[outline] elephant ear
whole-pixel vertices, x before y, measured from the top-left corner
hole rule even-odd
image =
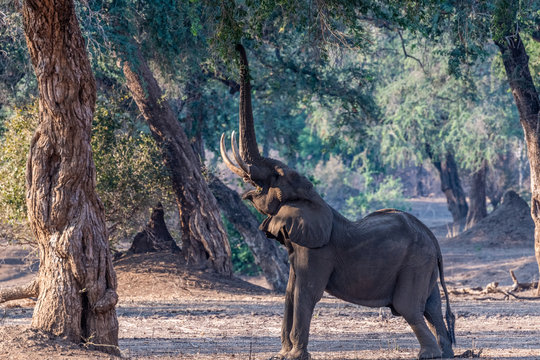
[[[329,241],[332,230],[333,214],[329,206],[327,206],[321,198],[320,201],[297,200],[283,204],[277,214],[264,220],[260,227],[261,230],[265,232],[268,237],[278,239],[279,234],[283,229],[286,237],[296,244],[310,248],[317,248],[326,245]]]

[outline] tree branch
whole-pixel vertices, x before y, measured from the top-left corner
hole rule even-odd
[[[4,289],[0,289],[0,303],[2,303],[13,300],[22,299],[33,297],[37,297],[39,293],[39,287],[38,282],[36,277],[31,282],[25,285],[18,287],[13,287]]]
[[[214,79],[222,83],[228,87],[229,87],[229,92],[231,95],[234,94],[240,90],[240,85],[236,82],[221,75],[204,68],[202,68],[202,70],[203,74],[210,78]]]
[[[428,74],[424,67],[423,63],[417,58],[407,53],[405,45],[405,42],[402,35],[401,30],[399,30],[397,31],[400,38],[403,52],[405,56],[405,57],[410,58],[416,61],[420,66],[422,70],[426,75]]]
[[[275,53],[277,60],[281,63],[283,67],[288,69],[296,73],[298,73],[312,77],[315,81],[320,82],[321,82],[321,80],[317,74],[316,73],[316,72],[306,68],[300,68],[295,64],[291,61],[287,62],[284,60],[278,47],[275,47]]]

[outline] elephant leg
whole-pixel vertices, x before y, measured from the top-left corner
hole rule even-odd
[[[292,264],[290,267],[288,283],[286,288],[285,299],[285,305],[284,314],[282,322],[281,337],[282,348],[278,354],[273,356],[270,360],[278,360],[285,359],[288,352],[292,349],[293,345],[290,339],[290,334],[293,322],[294,298],[294,291],[296,275]]]
[[[432,278],[431,273],[426,273],[424,269],[413,269],[401,274],[400,275],[397,282],[393,300],[393,305],[397,312],[401,314],[411,327],[420,344],[419,359],[426,359],[441,358],[442,354],[441,350],[433,334],[425,323],[424,316],[425,305],[428,297],[428,293],[422,289],[428,289]]]
[[[305,257],[299,256],[295,270],[296,278],[294,292],[293,319],[292,327],[290,337],[293,347],[286,357],[287,360],[306,360],[311,358],[307,350],[310,325],[315,305],[321,299],[328,282],[332,268],[328,261],[322,257],[318,258],[319,253],[317,249],[305,249],[309,255]]]
[[[432,332],[433,332],[442,351],[443,358],[453,358],[454,354],[451,341],[442,315],[442,307],[439,289],[438,285],[435,285],[426,303],[424,315]]]

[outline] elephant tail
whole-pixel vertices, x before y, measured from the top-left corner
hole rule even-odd
[[[447,325],[447,329],[450,340],[453,344],[456,344],[454,328],[455,326],[455,316],[452,312],[450,305],[448,293],[444,277],[443,266],[443,261],[442,256],[439,252],[438,261],[438,266],[439,270],[440,282],[444,292],[446,304],[446,312],[445,316]]]

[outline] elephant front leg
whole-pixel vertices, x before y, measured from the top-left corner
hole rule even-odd
[[[323,257],[317,255],[321,252],[314,249],[306,249],[306,257],[298,256],[295,271],[296,278],[294,292],[293,319],[292,328],[290,334],[290,339],[292,343],[292,348],[286,356],[286,360],[307,360],[311,358],[307,350],[310,325],[315,305],[320,300],[327,285],[332,268],[331,264]]]
[[[281,339],[282,347],[279,353],[271,358],[270,360],[280,360],[285,359],[287,355],[293,346],[290,337],[291,330],[293,322],[294,300],[294,292],[295,274],[293,266],[291,264],[290,268],[289,277],[285,295],[285,304],[283,320],[282,319]]]

